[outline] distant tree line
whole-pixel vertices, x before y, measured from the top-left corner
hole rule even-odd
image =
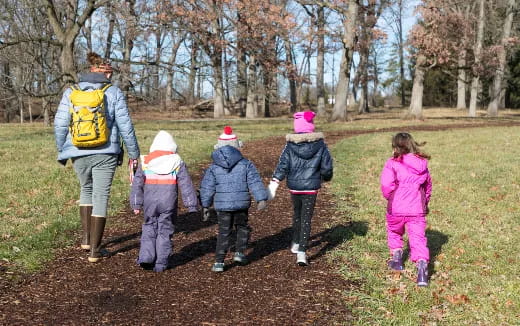
[[[520,101],[520,54],[517,38],[516,0],[417,0],[417,10],[404,0],[5,0],[0,0],[0,113],[3,122],[31,120],[37,110],[49,126],[63,89],[78,80],[78,74],[86,69],[86,52],[93,51],[112,61],[117,70],[115,80],[131,99],[137,99],[165,110],[172,110],[210,99],[215,119],[232,114],[247,118],[272,116],[273,104],[287,103],[289,113],[308,107],[330,121],[346,121],[348,110],[363,114],[382,104],[408,106],[411,117],[420,118],[423,104],[467,108],[469,116],[474,115],[475,104],[489,105],[488,111],[491,116],[504,106],[517,107]],[[404,21],[411,12],[419,18],[410,35],[405,32]]]

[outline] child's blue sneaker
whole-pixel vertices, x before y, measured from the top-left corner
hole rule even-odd
[[[245,255],[243,253],[239,252],[235,252],[233,259],[233,261],[243,265],[243,264],[247,264],[247,259]]]
[[[223,272],[224,270],[224,263],[223,263],[215,262],[217,263],[213,263],[215,264],[213,265],[211,270],[214,272]]]

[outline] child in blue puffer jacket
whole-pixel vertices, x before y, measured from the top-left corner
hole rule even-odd
[[[294,133],[286,135],[286,145],[280,157],[271,182],[268,187],[269,200],[273,199],[280,181],[287,177],[287,186],[290,191],[294,209],[293,222],[293,237],[290,251],[297,255],[297,264],[304,267],[308,264],[306,255],[307,245],[311,231],[311,222],[318,192],[321,187],[322,181],[331,181],[333,174],[333,166],[332,159],[324,139],[323,133],[314,131],[315,127],[313,121],[315,113],[311,111],[294,113]]]
[[[236,248],[233,260],[240,264],[248,263],[245,254],[251,229],[248,224],[248,212],[251,202],[250,191],[258,203],[257,207],[259,211],[266,208],[267,193],[257,169],[252,162],[243,157],[240,151],[242,144],[233,133],[231,127],[226,126],[219,138],[212,156],[213,162],[205,172],[200,187],[200,197],[203,210],[203,220],[207,221],[209,217],[209,209],[212,204],[217,214],[219,229],[217,238],[216,255],[212,271],[217,272],[224,272],[224,262],[229,246],[229,238],[234,225],[236,229]]]

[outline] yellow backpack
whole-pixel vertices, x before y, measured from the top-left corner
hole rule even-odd
[[[104,144],[108,141],[109,133],[105,116],[104,99],[104,92],[112,85],[107,83],[103,88],[90,91],[82,91],[77,84],[71,87],[72,91],[70,95],[71,106],[69,110],[71,114],[70,131],[73,146],[80,148],[85,148],[96,147]]]

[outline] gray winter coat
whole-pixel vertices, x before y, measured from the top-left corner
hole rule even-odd
[[[129,158],[136,159],[139,157],[140,153],[134,129],[123,92],[117,86],[111,86],[105,92],[105,105],[107,124],[110,131],[110,137],[107,143],[99,147],[80,149],[72,145],[71,138],[69,131],[70,117],[69,109],[71,105],[69,97],[71,92],[70,87],[65,91],[63,95],[55,116],[54,125],[55,138],[59,161],[81,156],[96,154],[119,154],[121,150],[120,145],[120,136],[126,146]],[[83,90],[90,88],[98,89],[111,82],[101,73],[88,73],[80,77],[79,87]]]
[[[204,176],[201,182],[200,191],[201,202],[203,207],[209,207],[213,204],[215,210],[220,211],[235,211],[249,208],[251,203],[251,193],[256,201],[263,201],[267,200],[267,193],[260,176],[256,168],[252,162],[243,157],[239,150],[231,146],[225,146],[215,150],[212,154],[213,162],[205,172]]]

